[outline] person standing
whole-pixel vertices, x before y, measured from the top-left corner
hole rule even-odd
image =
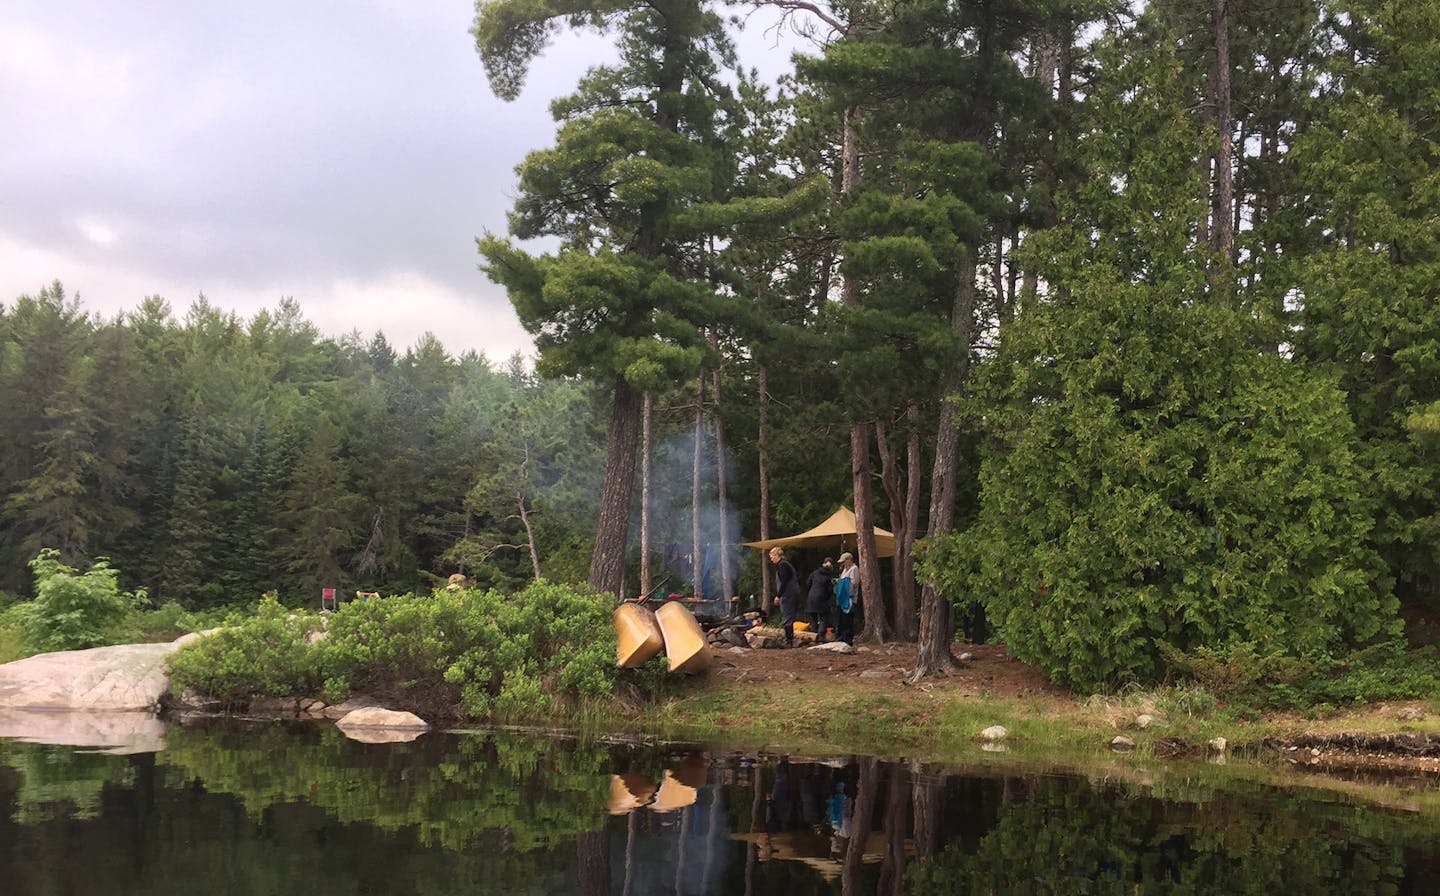
[[[838,639],[848,644],[853,644],[854,634],[854,613],[860,602],[859,572],[851,552],[845,552],[840,555],[840,574],[836,584],[837,621],[836,632]]]
[[[793,647],[793,626],[799,611],[801,589],[797,573],[793,565],[785,559],[781,547],[772,547],[769,553],[769,557],[777,572],[777,594],[773,600],[780,606],[786,646]]]
[[[811,624],[811,630],[815,632],[818,640],[823,640],[830,613],[830,604],[834,583],[834,564],[830,557],[826,557],[818,568],[812,572],[808,580],[805,609]]]

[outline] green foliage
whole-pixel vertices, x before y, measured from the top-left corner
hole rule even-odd
[[[8,605],[0,614],[0,664],[23,658],[36,652],[29,645],[24,632],[23,621],[28,612],[28,606],[22,604]]]
[[[164,642],[173,640],[183,635],[218,627],[235,609],[223,607],[198,611],[189,610],[177,602],[168,602],[149,610],[143,610],[129,614],[117,630],[115,640],[120,643]]]
[[[44,548],[30,563],[36,582],[36,599],[18,609],[22,629],[28,642],[41,651],[54,651],[81,649],[113,643],[117,627],[127,615],[146,601],[144,590],[133,593],[122,592],[118,585],[119,573],[104,560],[98,560],[84,574],[61,562],[59,551]]]
[[[233,618],[221,630],[184,647],[169,658],[168,663],[174,686],[178,689],[191,688],[225,702],[242,703],[257,698],[299,695],[317,693],[321,678],[307,636],[323,627],[318,613],[289,610],[271,594],[265,596],[255,614],[247,618]]]
[[[1156,681],[1166,672],[1160,644],[1185,652],[1253,642],[1264,655],[1317,656],[1398,631],[1395,600],[1387,592],[1377,556],[1364,545],[1372,522],[1343,400],[1330,384],[1308,378],[1276,356],[1255,354],[1228,311],[1178,300],[1160,290],[1113,283],[1092,271],[1089,289],[1069,303],[1035,310],[1013,325],[998,360],[983,371],[977,390],[993,442],[981,471],[982,505],[977,524],[928,558],[952,594],[977,596],[1015,656],[1039,665],[1055,680],[1094,690],[1129,680]]]
[[[1198,684],[1198,689],[1230,702],[1259,708],[1291,710],[1389,700],[1429,698],[1440,692],[1440,648],[1433,646],[1409,650],[1402,641],[1387,641],[1351,652],[1338,659],[1318,655],[1304,660],[1278,653],[1262,653],[1254,643],[1241,642],[1224,649],[1199,648],[1184,654],[1166,645],[1160,648],[1167,664],[1177,673]]]
[[[610,599],[590,592],[540,581],[511,596],[490,590],[438,591],[432,596],[401,596],[346,603],[334,614],[296,613],[267,597],[256,616],[233,620],[219,632],[182,649],[170,661],[175,683],[233,703],[268,696],[297,696],[322,692],[328,700],[339,701],[354,693],[374,694],[432,717],[463,715],[480,718],[535,718],[578,702],[610,697],[623,677],[646,692],[655,686],[653,672],[631,673],[616,669]],[[326,635],[311,645],[305,636],[324,627]]]

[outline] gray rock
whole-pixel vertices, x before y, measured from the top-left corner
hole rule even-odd
[[[415,731],[424,731],[429,729],[429,724],[412,713],[372,707],[353,710],[335,722],[341,730],[356,729],[393,729]]]
[[[359,709],[379,707],[379,702],[370,696],[362,695],[357,695],[341,703],[326,707],[323,711],[323,716],[330,719],[340,719],[352,712]]]
[[[867,669],[860,672],[858,677],[867,679],[884,678],[889,678],[892,674],[892,670],[885,668],[877,668],[873,669]]]
[[[1226,738],[1222,736],[1218,736],[1207,742],[1208,749],[1218,753],[1223,753],[1227,750],[1228,743]]]
[[[807,649],[818,650],[824,650],[847,655],[856,653],[856,648],[842,641],[835,641],[815,645]]]
[[[996,725],[988,727],[980,732],[980,737],[987,741],[998,741],[1007,738],[1009,733],[1005,726]]]
[[[1121,752],[1126,752],[1136,749],[1136,742],[1128,736],[1122,735],[1117,735],[1110,743],[1110,747],[1112,751]]]
[[[1155,722],[1155,718],[1148,714],[1142,713],[1136,717],[1135,722],[1136,726],[1142,730],[1147,729]]]
[[[178,649],[177,643],[121,645],[42,654],[0,665],[0,707],[108,711],[152,711],[169,689],[169,679],[165,664],[166,656]]]

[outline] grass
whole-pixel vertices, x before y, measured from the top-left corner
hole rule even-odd
[[[850,753],[911,758],[949,763],[975,761],[981,745],[980,731],[995,724],[1008,729],[1004,752],[1010,757],[1066,762],[1110,761],[1115,758],[1108,745],[1117,734],[1126,734],[1137,743],[1129,762],[1171,755],[1185,747],[1198,756],[1206,755],[1208,741],[1224,736],[1231,754],[1257,752],[1268,741],[1306,735],[1419,733],[1440,737],[1440,699],[1355,707],[1307,719],[1300,714],[1262,713],[1246,706],[1226,704],[1196,686],[1174,686],[1073,700],[1044,697],[962,697],[908,688],[885,691],[835,688],[834,684],[736,685],[711,680],[654,705],[622,711],[601,705],[591,709],[585,727],[663,740],[704,742],[739,749],[792,753]],[[1396,714],[1401,705],[1421,708],[1423,720],[1404,721]],[[1153,717],[1143,730],[1137,721],[1142,714]]]

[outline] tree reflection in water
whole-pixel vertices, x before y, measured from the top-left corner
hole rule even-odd
[[[746,894],[1122,894],[1285,893],[1410,894],[1440,892],[1440,817],[1380,810],[1303,792],[1260,788],[1222,770],[1167,775],[1157,787],[1067,776],[1005,776],[978,768],[959,775],[912,761],[756,755],[572,742],[511,734],[427,736],[412,744],[366,745],[349,742],[330,729],[269,727],[173,731],[162,754],[105,756],[0,740],[0,876],[7,894],[233,893],[302,892],[308,896],[365,893]]]

